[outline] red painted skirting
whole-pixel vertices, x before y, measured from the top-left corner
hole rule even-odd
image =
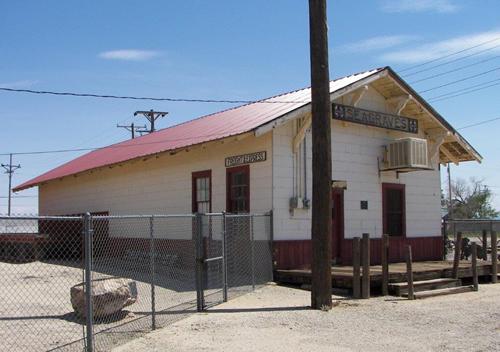
[[[389,258],[390,262],[400,262],[405,260],[405,246],[409,244],[412,246],[413,261],[437,260],[441,260],[443,256],[443,239],[440,235],[435,237],[418,237],[412,238],[394,237],[390,238]],[[274,250],[274,257],[275,269],[293,269],[306,268],[310,266],[312,249],[310,240],[287,240],[285,241],[275,241],[273,246]],[[380,264],[381,258],[381,239],[377,238],[370,241],[371,265]],[[341,246],[342,250],[341,255],[342,264],[349,265],[352,263],[352,240],[343,238]]]

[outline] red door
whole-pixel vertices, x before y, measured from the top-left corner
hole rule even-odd
[[[344,235],[344,190],[340,188],[334,188],[332,191],[332,262],[335,264],[341,264],[341,246]]]

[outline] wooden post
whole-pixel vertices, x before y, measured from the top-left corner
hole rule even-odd
[[[461,251],[462,239],[462,233],[460,232],[456,232],[455,249],[453,267],[453,278],[458,279],[459,266],[460,260]]]
[[[491,270],[492,276],[492,283],[497,283],[498,281],[498,261],[497,240],[497,235],[496,231],[491,230],[491,252],[492,272]]]
[[[381,255],[382,265],[382,294],[385,296],[389,295],[388,294],[389,272],[389,258],[388,260],[389,252],[389,237],[387,234],[383,234],[382,237],[382,251]]]
[[[412,253],[411,246],[409,245],[407,246],[406,257],[407,276],[408,290],[408,299],[412,300],[415,298],[414,295],[413,277],[412,264]]]
[[[362,275],[362,299],[366,299],[370,298],[370,237],[368,233],[364,233],[362,241],[362,262],[363,268]]]
[[[352,249],[353,253],[353,286],[352,284],[353,292],[353,298],[357,299],[361,298],[361,290],[360,261],[361,257],[360,246],[360,238],[356,236],[353,240],[353,245]]]
[[[478,280],[477,261],[477,246],[475,242],[472,242],[471,246],[472,256],[471,262],[472,268],[473,284],[475,292],[476,291],[478,291]]]
[[[332,305],[332,299],[331,295],[332,285],[331,263],[332,255],[331,206],[332,200],[331,191],[332,172],[331,153],[332,149],[331,142],[331,128],[332,108],[330,99],[327,22],[326,0],[309,0],[311,83],[312,142],[312,167],[313,171],[312,210],[312,270],[311,305],[313,309],[330,309]]]
[[[488,244],[487,235],[487,230],[483,230],[482,233],[482,250],[483,248],[482,259],[485,261],[487,261],[487,248]]]

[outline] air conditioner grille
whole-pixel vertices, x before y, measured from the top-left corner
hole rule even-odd
[[[403,139],[399,139],[387,146],[387,167],[391,169],[418,168],[428,168],[428,155],[427,142],[425,139],[409,138],[405,138]]]

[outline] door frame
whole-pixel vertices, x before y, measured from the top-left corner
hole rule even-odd
[[[250,199],[250,189],[251,185],[250,174],[250,168],[248,164],[229,168],[226,169],[226,211],[230,213],[231,195],[231,173],[239,171],[243,171],[247,174],[248,180],[248,185],[246,190],[247,206],[248,214],[251,208]]]

